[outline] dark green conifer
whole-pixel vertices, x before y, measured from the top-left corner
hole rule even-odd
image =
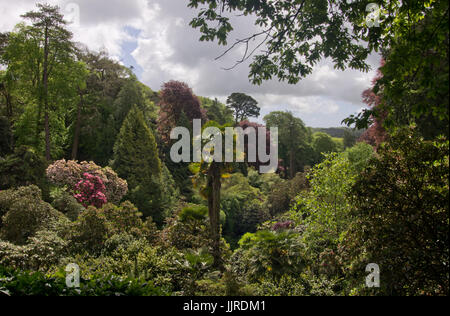
[[[162,183],[161,178],[162,166],[158,154],[157,146],[154,135],[144,121],[143,113],[135,106],[133,106],[126,117],[124,121],[114,147],[114,158],[112,166],[119,176],[127,180],[129,188],[128,198],[134,203],[145,216],[151,216],[155,222],[161,223],[163,217],[162,193]]]

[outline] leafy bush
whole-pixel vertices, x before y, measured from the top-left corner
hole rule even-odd
[[[332,296],[336,295],[336,288],[337,280],[329,280],[323,277],[317,277],[307,273],[303,273],[298,276],[288,275],[283,275],[280,279],[275,282],[271,279],[263,278],[259,284],[255,285],[256,289],[255,291],[257,296]]]
[[[74,251],[79,252],[87,251],[91,253],[100,253],[104,246],[107,239],[114,235],[126,233],[138,238],[145,238],[149,240],[155,239],[156,227],[151,221],[142,222],[142,215],[131,202],[127,201],[118,206],[114,205],[110,203],[106,204],[100,209],[91,206],[80,214],[79,218],[73,224],[71,228],[70,237]]]
[[[288,181],[284,181],[274,186],[268,195],[267,202],[267,207],[271,215],[274,216],[284,213],[289,210],[296,197],[303,191],[307,190],[309,187],[309,183],[305,173],[297,173],[295,177]]]
[[[104,243],[107,238],[108,230],[107,219],[102,211],[91,206],[84,210],[80,215],[77,221],[72,225],[71,232],[71,245],[74,251],[100,252],[104,245]]]
[[[126,194],[128,190],[128,186],[126,181],[118,177],[116,173],[109,167],[103,168],[92,162],[83,162],[79,163],[76,161],[71,160],[67,161],[63,159],[55,162],[47,168],[46,173],[47,177],[52,184],[62,187],[66,187],[71,193],[79,182],[84,180],[84,176],[86,173],[99,178],[105,186],[105,193],[107,201],[114,203],[120,202]]]
[[[53,201],[51,203],[53,207],[67,216],[71,221],[75,221],[78,217],[85,209],[72,195],[64,190],[59,188],[54,188],[50,195]]]
[[[24,244],[29,237],[33,237],[37,231],[48,229],[53,230],[54,226],[58,226],[58,221],[64,221],[65,218],[63,214],[55,210],[52,206],[41,199],[41,190],[36,186],[32,185],[27,187],[22,187],[15,190],[0,191],[0,210],[3,215],[1,223],[0,232],[1,237],[6,240],[18,244]]]
[[[170,294],[154,286],[148,281],[136,279],[123,278],[112,275],[97,276],[87,279],[80,279],[80,288],[67,288],[64,273],[60,273],[50,276],[45,275],[39,272],[29,272],[14,270],[0,266],[0,293],[9,296],[158,296]]]
[[[98,176],[94,176],[88,173],[84,173],[83,178],[75,185],[74,190],[75,194],[74,197],[82,204],[86,207],[91,205],[99,208],[107,202],[105,194],[106,189],[102,181]]]
[[[263,206],[263,201],[261,197],[261,191],[257,188],[250,185],[250,181],[240,173],[235,173],[229,178],[223,181],[221,193],[221,209],[226,213],[226,221],[224,227],[224,234],[228,241],[235,244],[244,233],[256,231],[257,225],[267,219],[268,215]],[[252,182],[256,185],[261,185],[255,175],[253,175]]]
[[[170,246],[172,246],[180,250],[187,249],[197,249],[209,246],[211,240],[210,235],[210,227],[208,218],[204,214],[204,208],[202,207],[184,208],[185,212],[181,211],[179,215],[183,214],[181,218],[178,214],[174,217],[166,219],[166,226],[161,232],[161,242]]]
[[[198,205],[194,205],[192,206],[183,208],[179,214],[178,216],[181,222],[185,222],[195,220],[201,221],[205,220],[208,216],[208,208],[204,206]]]
[[[104,275],[113,274],[121,277],[138,278],[145,280],[151,280],[154,284],[170,291],[175,290],[180,291],[186,282],[188,269],[181,263],[185,262],[184,255],[172,247],[153,246],[148,240],[142,238],[138,238],[126,233],[110,236],[104,243],[104,246],[100,252],[94,255],[86,253],[71,255],[61,260],[60,266],[75,262],[79,265],[81,275],[85,278],[90,278],[96,275]]]
[[[377,293],[385,295],[448,295],[449,291],[449,141],[441,138],[434,142],[422,140],[414,130],[405,129],[392,136],[388,144],[379,148],[379,159],[373,159],[353,188],[352,200],[354,207],[353,215],[355,220],[349,233],[344,242],[346,257],[352,264],[349,274],[361,280],[366,264],[377,263],[381,270],[381,287]],[[358,294],[370,294],[365,288]]]
[[[119,206],[109,203],[103,206],[101,211],[106,217],[108,225],[108,237],[117,234],[128,233],[138,238],[146,238],[147,240],[151,240],[155,238],[156,228],[155,224],[148,218],[145,223],[142,220],[142,215],[134,205],[130,202],[126,201]]]
[[[305,252],[305,247],[302,243],[299,234],[288,230],[277,232],[262,230],[253,234],[249,233],[245,234],[239,242],[240,248],[234,253],[232,258],[233,272],[254,282],[262,277],[268,277],[277,280],[286,274],[300,274],[303,270],[307,263]]]
[[[33,237],[29,238],[27,244],[22,246],[6,242],[0,241],[0,264],[11,267],[36,271],[47,271],[52,266],[59,263],[59,261],[65,253],[67,242],[59,237],[56,232],[45,230],[44,231],[40,231]]]

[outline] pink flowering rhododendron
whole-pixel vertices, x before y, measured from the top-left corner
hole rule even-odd
[[[81,180],[75,185],[74,190],[75,193],[74,196],[77,200],[80,203],[86,207],[90,206],[94,206],[100,208],[107,203],[107,199],[105,194],[106,188],[101,178],[97,176],[87,173],[83,173],[83,180]]]
[[[83,162],[79,163],[71,160],[67,161],[63,159],[55,162],[46,169],[46,174],[51,183],[58,186],[65,186],[70,192],[79,182],[83,180],[83,175],[86,173],[100,178],[106,189],[105,194],[109,202],[116,203],[120,202],[126,194],[128,190],[127,182],[117,176],[117,175],[110,167],[103,168],[92,162]]]

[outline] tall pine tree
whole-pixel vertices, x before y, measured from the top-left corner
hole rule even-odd
[[[157,145],[153,134],[145,122],[143,113],[135,106],[133,106],[126,117],[124,121],[114,147],[114,158],[112,166],[119,176],[127,180],[129,189],[128,199],[132,201],[145,216],[151,216],[155,222],[161,224],[164,217],[163,211],[162,180],[162,165],[158,155]]]

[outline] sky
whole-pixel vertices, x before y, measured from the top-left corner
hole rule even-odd
[[[358,113],[364,106],[361,95],[363,91],[371,86],[371,82],[381,59],[376,55],[369,56],[368,62],[373,68],[367,73],[351,70],[342,71],[334,69],[330,60],[324,60],[315,67],[312,74],[295,85],[291,85],[274,80],[265,82],[261,86],[252,85],[248,78],[248,63],[241,64],[232,70],[223,70],[231,66],[241,57],[242,49],[238,49],[217,60],[215,59],[227,48],[214,42],[199,42],[200,32],[188,26],[190,21],[196,15],[196,11],[187,7],[188,0],[54,0],[41,1],[20,0],[0,0],[0,32],[11,31],[17,23],[22,21],[20,15],[34,9],[37,2],[44,2],[59,6],[66,19],[71,22],[68,27],[74,34],[74,40],[85,44],[93,51],[105,50],[112,57],[128,67],[132,66],[139,80],[157,92],[165,81],[176,80],[186,82],[193,90],[196,95],[217,98],[224,103],[232,92],[240,92],[248,94],[258,101],[262,114],[257,120],[261,123],[264,116],[272,111],[290,111],[311,127],[340,127],[342,120],[352,114]],[[230,44],[235,39],[244,37],[254,33],[253,21],[251,17],[236,17],[232,19],[234,30],[230,36]]]

